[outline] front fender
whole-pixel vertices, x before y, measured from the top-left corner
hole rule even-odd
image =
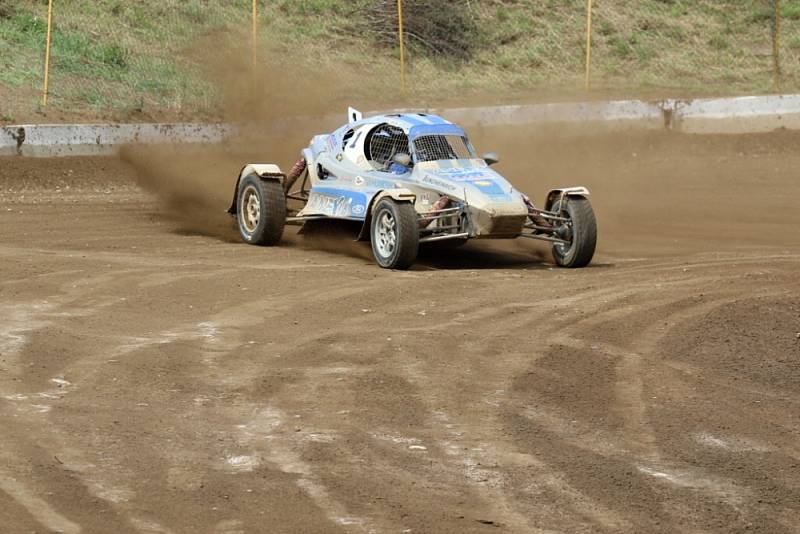
[[[590,195],[590,191],[585,187],[580,186],[578,187],[573,187],[554,189],[549,192],[546,198],[546,202],[544,207],[544,211],[550,211],[555,202],[565,197],[569,197],[573,196],[578,197],[586,197]]]
[[[286,176],[281,170],[279,166],[274,164],[247,164],[241,170],[234,189],[232,203],[227,212],[230,214],[236,214],[237,210],[239,185],[241,180],[249,176],[258,176],[261,180],[278,181],[282,186],[285,182]]]
[[[416,201],[416,194],[408,188],[395,188],[379,191],[373,196],[369,204],[364,222],[362,226],[357,239],[360,241],[368,239],[370,234],[370,230],[372,213],[374,207],[377,203],[386,198],[390,198],[398,202],[408,202],[414,204]]]

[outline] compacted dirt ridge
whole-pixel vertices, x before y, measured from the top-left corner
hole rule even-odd
[[[148,164],[164,153],[116,159],[0,160],[0,533],[478,532],[797,532],[800,519],[800,175],[799,136],[790,133],[730,138],[637,135],[550,139],[519,132],[477,132],[477,146],[502,151],[499,170],[538,199],[550,186],[587,184],[599,219],[601,243],[593,266],[573,271],[554,269],[546,249],[529,243],[475,243],[454,251],[426,251],[411,272],[388,272],[373,265],[367,245],[350,243],[343,235],[315,243],[287,230],[285,246],[268,249],[239,244],[222,206],[238,169],[230,152],[231,165],[204,166],[179,182],[187,195],[170,195],[179,171]],[[278,155],[285,166],[298,146]]]

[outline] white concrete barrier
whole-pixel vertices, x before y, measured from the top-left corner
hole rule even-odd
[[[470,127],[493,127],[531,125],[555,125],[579,132],[670,129],[684,133],[733,134],[765,132],[783,128],[800,130],[800,95],[776,95],[718,99],[702,99],[690,101],[668,100],[660,102],[626,101],[516,105],[475,108],[430,109],[425,111],[442,115],[454,122]],[[263,129],[262,125],[238,126],[222,124],[180,124],[165,124],[23,125],[0,128],[0,154],[39,157],[101,155],[115,154],[124,144],[167,144],[220,143],[242,129],[246,132],[248,128]],[[317,126],[324,132],[325,126],[342,124],[346,118],[344,112],[315,119],[308,117],[274,121],[273,128]]]
[[[665,128],[665,114],[660,103],[631,100],[627,101],[533,104],[464,108],[404,108],[364,112],[365,117],[385,113],[421,112],[439,115],[453,122],[469,128],[535,125],[563,127],[564,131],[577,133],[634,130],[656,130]],[[300,117],[277,119],[268,126],[277,130],[284,128],[300,128],[318,133],[329,131],[342,125],[347,117],[343,111],[327,114],[321,117]],[[243,130],[264,131],[264,125],[244,125]]]
[[[658,104],[634,100],[630,101],[537,104],[531,105],[517,105],[475,108],[431,109],[431,113],[439,114],[454,122],[468,126],[513,126],[543,124],[583,125],[599,127],[605,130],[652,129],[664,129],[664,112]]]
[[[22,125],[25,137],[18,153],[23,156],[39,157],[107,155],[116,153],[121,146],[128,144],[168,144],[219,143],[231,134],[232,127],[227,125],[179,124],[138,124],[52,125]]]
[[[771,96],[756,96],[721,99],[701,99],[683,102],[675,100],[672,121],[672,128],[677,131],[698,134],[737,134],[766,132],[782,129],[800,130],[800,95],[773,95]]]

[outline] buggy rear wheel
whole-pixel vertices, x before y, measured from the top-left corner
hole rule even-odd
[[[270,246],[278,244],[283,234],[286,217],[286,201],[283,189],[279,182],[271,180],[264,180],[251,175],[242,179],[239,186],[237,204],[237,221],[240,234],[244,241],[251,244]]]
[[[376,206],[372,215],[370,236],[373,254],[377,263],[383,268],[396,269],[406,269],[411,266],[417,257],[419,245],[419,234],[416,209],[415,211],[413,204],[406,202],[398,203],[391,199],[382,199]]]
[[[553,206],[551,211],[558,213],[570,220],[565,223],[561,223],[556,229],[556,235],[572,242],[568,245],[556,242],[552,247],[552,254],[557,265],[569,268],[577,268],[586,266],[591,262],[596,248],[597,232],[597,227],[595,215],[588,199],[584,197],[565,197],[563,207],[560,200]]]

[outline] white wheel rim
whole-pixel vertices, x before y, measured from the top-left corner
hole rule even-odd
[[[557,211],[560,216],[569,218],[569,222],[563,224],[569,224],[573,233],[572,236],[572,242],[568,244],[560,243],[555,243],[555,247],[558,251],[561,256],[566,256],[570,253],[575,243],[574,226],[572,223],[571,216],[566,211],[561,209],[561,205],[559,202]]]
[[[384,211],[379,216],[376,227],[376,247],[379,254],[382,258],[390,258],[396,248],[397,238],[397,229],[395,219],[389,211]]]
[[[240,212],[242,223],[248,233],[254,233],[260,221],[260,216],[261,204],[259,195],[255,187],[251,185],[244,189]]]

